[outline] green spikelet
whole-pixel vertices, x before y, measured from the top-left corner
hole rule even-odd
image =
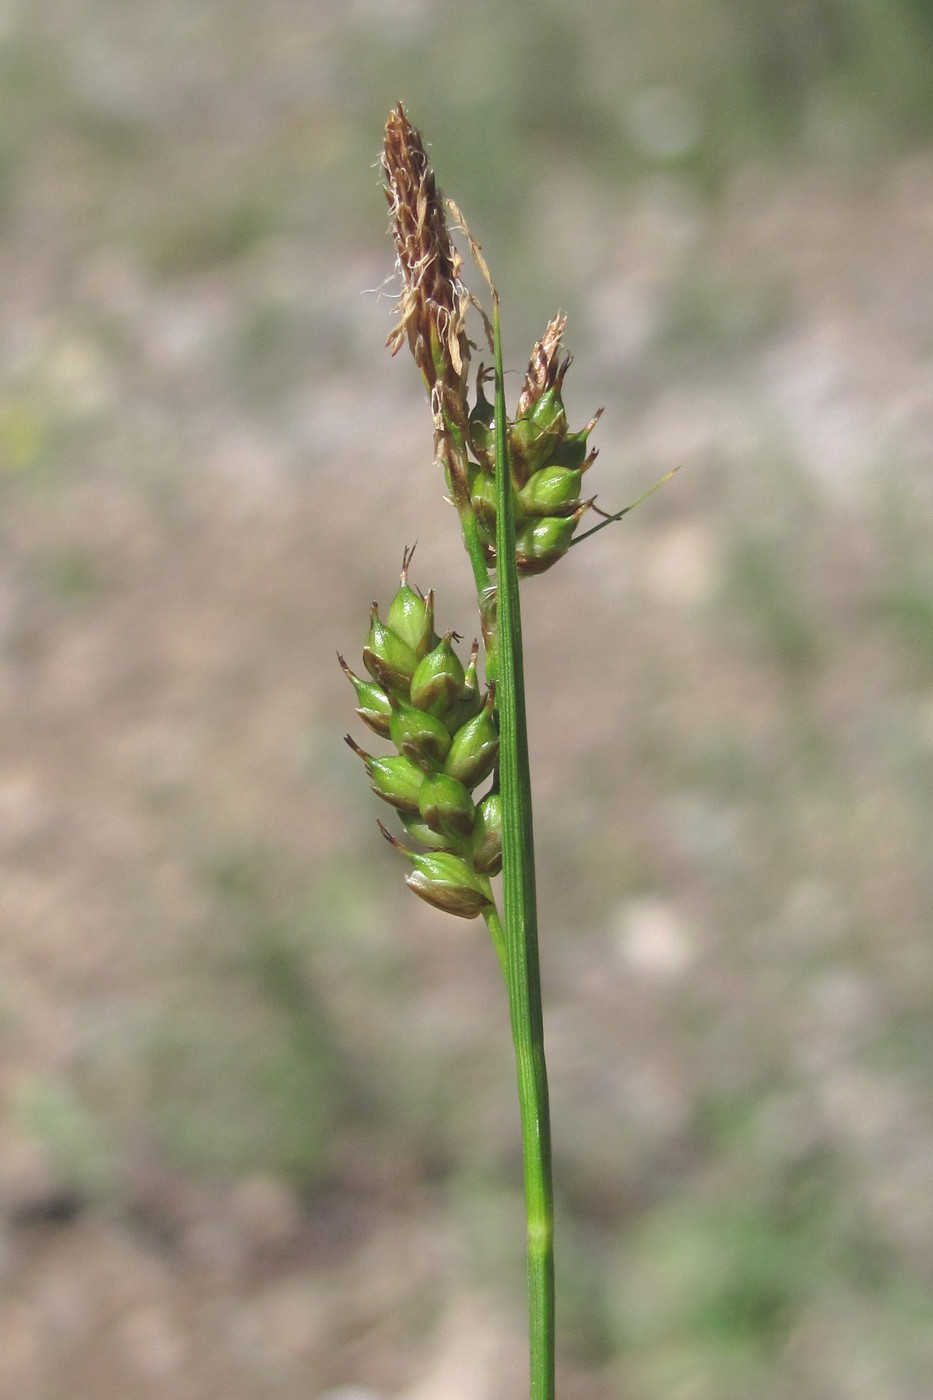
[[[498,758],[499,740],[498,731],[493,713],[493,695],[491,690],[480,713],[459,728],[453,738],[450,749],[444,764],[444,772],[456,779],[471,791],[492,772]]]
[[[492,904],[487,888],[466,859],[452,852],[440,851],[424,853],[409,850],[394,838],[380,822],[380,830],[391,845],[410,860],[414,868],[405,883],[422,899],[445,912],[469,919],[475,918]]]
[[[476,388],[476,401],[469,418],[469,434],[471,446],[483,470],[488,473],[493,470],[494,424],[494,407],[486,398],[483,391],[484,370],[481,365],[477,375]]]
[[[408,571],[414,551],[414,547],[404,551],[399,587],[386,614],[386,625],[409,647],[420,661],[438,640],[434,632],[434,600],[433,589],[424,597],[408,585]]]
[[[398,753],[376,758],[358,746],[349,735],[346,740],[365,765],[374,793],[396,810],[408,835],[429,853],[428,857],[402,847],[416,866],[408,882],[419,896],[450,912],[473,918],[489,903],[487,889],[473,861],[471,841],[476,811],[471,791],[494,767],[498,743],[490,693],[483,702],[478,679],[479,641],[474,641],[466,671],[455,650],[453,632],[439,639],[433,633],[433,592],[423,596],[409,585],[407,575],[412,553],[406,550],[400,586],[383,622],[374,603],[363,658],[372,680],[356,676],[341,656],[340,664],[356,690],[361,718],[376,732],[391,739]],[[445,765],[456,748],[449,771]]]
[[[424,780],[424,771],[404,755],[391,755],[377,759],[362,750],[348,734],[344,741],[363,761],[371,780],[371,786],[376,795],[403,813],[418,814],[420,790]]]
[[[405,881],[415,894],[442,911],[464,918],[475,918],[491,905],[492,901],[475,874],[464,859],[452,853],[439,852],[432,855],[410,854],[415,868]]]
[[[419,817],[410,814],[400,813],[400,820],[406,832],[412,839],[428,849],[456,851],[464,844],[461,838],[443,834],[433,829]]]
[[[522,576],[544,572],[567,553],[575,528],[587,504],[581,497],[582,476],[595,459],[596,451],[588,451],[588,438],[602,410],[580,431],[570,432],[562,396],[562,385],[571,361],[561,344],[566,319],[559,315],[553,318],[541,340],[534,347],[518,402],[515,419],[506,424],[517,544],[516,563]],[[478,538],[488,565],[495,563],[496,485],[492,469],[491,444],[494,434],[494,410],[482,392],[482,369],[477,384],[477,400],[471,418],[471,441],[481,469],[472,468],[470,479],[470,502]]]
[[[551,461],[562,442],[566,431],[566,417],[557,390],[552,390],[538,402],[546,405],[547,412],[541,411],[539,417],[535,409],[526,417],[517,419],[509,428],[509,446],[515,484],[520,488],[537,471]]]
[[[391,703],[385,691],[374,681],[365,681],[353,672],[342,656],[338,652],[338,662],[355,689],[359,703],[356,713],[374,732],[384,738],[390,738],[390,725]]]
[[[418,663],[418,656],[411,646],[380,619],[377,604],[373,603],[371,611],[371,623],[363,653],[364,665],[369,673],[388,693],[407,699],[410,692],[410,684]]]
[[[522,512],[527,516],[571,515],[580,505],[580,490],[582,475],[581,470],[559,465],[552,464],[542,468],[533,474],[519,494],[519,502]]]
[[[474,868],[480,873],[490,876],[499,874],[502,864],[502,815],[500,794],[495,791],[488,794],[477,807],[471,838],[471,844]]]
[[[461,698],[465,682],[465,674],[462,664],[453,649],[452,643],[453,633],[447,633],[436,646],[420,661],[412,679],[410,693],[412,704],[434,716],[443,717]]]
[[[474,640],[470,659],[465,675],[465,679],[458,700],[443,717],[448,730],[452,735],[468,721],[477,715],[482,708],[483,703],[477,675],[479,644],[478,640]]]
[[[465,837],[470,835],[474,824],[475,808],[470,792],[459,780],[445,773],[429,773],[425,777],[419,792],[419,812],[422,820],[433,832],[449,837]]]
[[[390,736],[400,753],[418,764],[428,763],[440,767],[443,763],[451,747],[451,736],[442,721],[431,714],[393,697],[391,701]]]
[[[472,487],[471,501],[483,542],[493,546],[495,538],[496,504],[496,489],[494,477],[478,472]]]
[[[516,561],[519,574],[525,576],[543,573],[560,560],[568,551],[578,522],[589,503],[583,503],[569,516],[547,516],[527,521],[516,533]]]

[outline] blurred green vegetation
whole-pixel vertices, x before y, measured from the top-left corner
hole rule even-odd
[[[149,1108],[159,1140],[169,1159],[195,1169],[228,1175],[260,1170],[274,1170],[303,1191],[311,1191],[330,1178],[334,1138],[344,1124],[366,1121],[374,1112],[367,1079],[333,1020],[315,982],[311,957],[319,923],[339,922],[339,914],[322,904],[307,931],[295,917],[278,919],[272,908],[275,863],[265,852],[226,855],[205,870],[205,878],[218,897],[225,927],[225,940],[207,949],[215,995],[204,1001],[203,967],[188,988],[189,1005],[174,1005],[154,1030],[145,1053]]]
[[[22,1085],[14,1100],[14,1121],[44,1148],[66,1194],[74,1193],[74,1201],[104,1201],[113,1193],[116,1180],[117,1151],[102,1115],[86,1103],[75,1087],[62,1078],[34,1076]]]

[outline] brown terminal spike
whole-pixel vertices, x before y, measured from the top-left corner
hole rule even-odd
[[[390,221],[402,284],[396,308],[399,320],[386,341],[394,356],[406,339],[430,394],[435,425],[436,453],[449,472],[451,490],[456,500],[465,500],[468,488],[461,454],[455,450],[452,432],[463,442],[468,432],[467,376],[470,345],[465,329],[465,315],[471,299],[459,276],[463,261],[452,242],[444,208],[420,133],[413,127],[400,103],[386,121],[383,161]]]
[[[411,125],[400,103],[386,121],[383,167],[387,181],[386,192],[402,284],[398,305],[399,321],[387,342],[394,355],[407,337],[415,359],[431,388],[437,374],[430,358],[431,330],[437,328],[439,344],[447,350],[452,367],[461,374],[469,351],[462,322],[470,298],[459,278],[462,260],[451,241],[444,209],[419,131]]]

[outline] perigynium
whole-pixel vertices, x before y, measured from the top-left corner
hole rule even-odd
[[[581,519],[594,502],[583,491],[584,477],[597,455],[588,443],[599,414],[577,430],[569,426],[561,391],[571,360],[563,346],[565,317],[555,314],[531,354],[512,417],[505,411],[498,298],[479,250],[454,205],[444,205],[421,138],[399,104],[388,116],[382,164],[400,282],[396,322],[386,342],[394,355],[406,342],[427,387],[434,430],[434,457],[457,513],[476,588],[485,679],[479,677],[480,641],[465,659],[457,652],[458,634],[436,631],[434,590],[423,593],[409,582],[413,550],[404,549],[399,586],[383,612],[374,602],[362,653],[363,677],[338,658],[356,693],[358,717],[395,751],[374,757],[348,735],[347,742],[362,761],[376,797],[395,810],[404,839],[378,826],[411,867],[406,882],[416,895],[442,911],[470,920],[482,914],[501,964],[508,995],[517,1067],[525,1181],[530,1325],[530,1380],[532,1400],[552,1400],[554,1392],[553,1216],[549,1114],[538,964],[533,828],[528,764],[518,579],[550,569],[566,555]],[[448,207],[487,281],[493,313],[487,314],[461,281],[463,262],[451,236]],[[478,365],[471,402],[470,373],[474,345],[465,326],[472,307],[492,357],[492,366]],[[492,879],[502,871],[502,914]]]

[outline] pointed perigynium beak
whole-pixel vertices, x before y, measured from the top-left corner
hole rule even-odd
[[[413,547],[404,551],[399,587],[389,607],[386,617],[386,625],[414,651],[419,660],[436,645],[438,639],[434,631],[434,593],[431,589],[425,597],[408,585],[408,571],[414,551]]]
[[[405,699],[409,696],[411,680],[418,665],[418,656],[410,646],[380,619],[377,605],[373,602],[370,618],[370,628],[363,651],[363,660],[368,673],[388,692]]]
[[[361,758],[371,780],[371,786],[374,793],[402,813],[414,816],[419,814],[419,797],[424,778],[424,771],[405,755],[397,754],[380,757],[374,757],[360,748],[350,735],[345,735],[345,742]]]
[[[338,652],[338,662],[356,691],[358,702],[357,714],[379,737],[390,738],[390,729],[391,704],[388,695],[375,681],[366,681],[354,673],[345,660]]]
[[[451,852],[440,851],[423,853],[410,850],[395,838],[380,822],[379,827],[386,840],[397,850],[411,861],[414,868],[406,882],[418,896],[440,910],[464,918],[475,918],[492,903],[481,881],[463,858]]]

